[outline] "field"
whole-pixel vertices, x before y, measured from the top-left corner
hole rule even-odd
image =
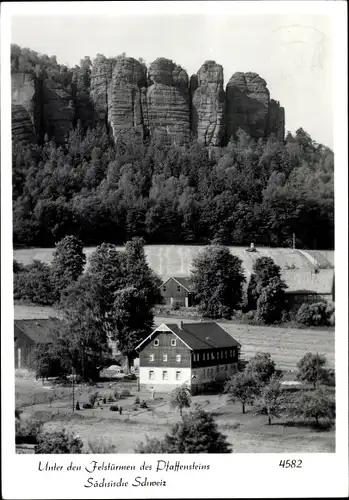
[[[333,268],[334,251],[305,251],[289,248],[280,248],[258,247],[256,254],[246,252],[244,247],[237,247],[229,247],[232,254],[238,257],[242,260],[245,271],[248,276],[251,272],[254,261],[257,257],[264,256],[271,257],[282,270],[293,269],[309,273],[313,270],[316,263],[322,268]],[[145,251],[149,265],[158,275],[163,277],[174,276],[189,276],[193,260],[205,247],[197,245],[146,245]],[[52,263],[53,248],[28,248],[14,250],[14,258],[24,264],[30,263],[33,259],[37,259],[47,263]],[[84,251],[87,257],[87,260],[96,247],[85,247]],[[121,251],[125,248],[123,247],[116,247]]]

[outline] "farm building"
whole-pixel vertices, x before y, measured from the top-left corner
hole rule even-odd
[[[320,269],[315,272],[304,271],[302,272],[288,271],[284,272],[282,276],[288,287],[286,291],[286,304],[291,309],[297,309],[304,303],[313,303],[323,301],[335,301],[334,277],[334,273],[333,269]]]
[[[15,368],[19,369],[23,368],[28,369],[32,368],[33,355],[36,345],[50,343],[52,339],[51,334],[51,330],[54,325],[59,320],[55,318],[46,318],[42,319],[32,319],[14,320],[14,346]]]
[[[168,324],[163,323],[158,327],[143,341],[135,348],[139,354],[139,382],[141,388],[163,392],[171,391],[176,387],[183,384],[187,384],[193,393],[200,392],[208,383],[224,381],[237,371],[241,345],[227,332],[216,323],[212,322],[186,323],[181,322]]]
[[[167,304],[173,305],[176,301],[180,306],[191,307],[193,304],[193,296],[190,285],[189,278],[185,277],[173,277],[171,276],[163,282],[159,288],[164,301]]]

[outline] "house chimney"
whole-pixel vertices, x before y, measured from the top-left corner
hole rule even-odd
[[[178,324],[180,330],[183,330],[183,321],[179,321]]]

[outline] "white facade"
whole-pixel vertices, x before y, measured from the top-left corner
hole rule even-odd
[[[153,386],[155,387],[160,385],[167,386],[175,385],[190,384],[191,376],[191,368],[175,367],[168,367],[165,366],[161,367],[139,367],[139,376],[140,384],[143,385]]]
[[[224,380],[230,378],[233,374],[237,372],[237,363],[231,363],[233,364],[217,365],[197,368],[169,367],[153,367],[149,366],[145,367],[140,367],[139,372],[139,377],[140,385],[144,387],[152,387],[159,390],[165,390],[178,385],[186,384],[189,386],[197,386],[215,381],[216,380]]]

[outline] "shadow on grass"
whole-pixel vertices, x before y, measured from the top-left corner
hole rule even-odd
[[[325,421],[319,422],[318,424],[314,421],[315,422],[309,421],[300,421],[288,420],[290,421],[280,422],[272,422],[272,427],[273,425],[287,427],[303,428],[307,428],[313,430],[317,432],[324,432],[332,430],[334,428],[334,424],[333,422]]]

